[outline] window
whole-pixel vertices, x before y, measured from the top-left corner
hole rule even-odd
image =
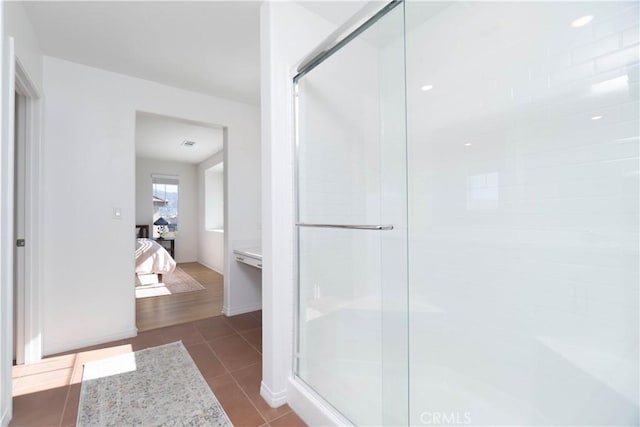
[[[171,238],[175,237],[178,227],[178,221],[179,181],[177,177],[170,177],[166,176],[152,175],[153,209],[153,222],[155,223],[159,218],[163,218],[168,222],[168,226],[153,226],[153,237],[156,238],[160,237]]]

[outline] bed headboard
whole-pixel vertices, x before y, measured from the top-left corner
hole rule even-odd
[[[144,224],[146,225],[136,225],[136,237],[139,238],[149,238],[149,225]]]

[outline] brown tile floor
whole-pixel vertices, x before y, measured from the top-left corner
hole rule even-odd
[[[74,426],[76,421],[83,363],[117,354],[133,351],[175,341],[182,340],[205,379],[235,426],[305,426],[302,420],[286,405],[276,409],[270,408],[259,394],[261,378],[261,311],[230,317],[219,316],[180,325],[143,332],[136,337],[46,358],[38,364],[14,367],[13,377],[14,391],[14,414],[10,426]]]

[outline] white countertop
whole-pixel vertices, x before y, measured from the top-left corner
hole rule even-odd
[[[262,260],[262,251],[260,247],[254,247],[250,248],[240,248],[234,249],[234,253],[241,255],[247,256],[255,259]]]

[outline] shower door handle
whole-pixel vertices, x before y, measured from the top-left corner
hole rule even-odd
[[[393,225],[388,224],[380,225],[366,225],[344,224],[333,224],[311,223],[297,223],[296,226],[300,227],[323,228],[351,229],[358,230],[371,230],[375,231],[380,230],[392,230],[394,229]]]

